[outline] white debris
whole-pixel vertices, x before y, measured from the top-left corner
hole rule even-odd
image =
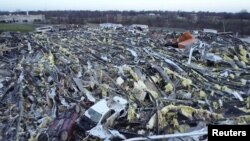
[[[222,77],[228,77],[229,76],[229,72],[227,70],[225,71],[219,75]]]
[[[188,65],[192,64],[191,63],[192,54],[195,48],[191,48],[190,50],[188,62]]]
[[[240,94],[238,92],[234,91],[232,93],[235,97],[241,101],[245,101],[244,100]]]
[[[118,132],[117,130],[106,129],[102,126],[104,125],[100,125],[100,124],[96,126],[95,127],[88,131],[86,132],[89,134],[93,136],[98,137],[101,139],[105,139],[107,141],[115,137],[118,137],[122,139],[126,139],[126,137]]]
[[[55,98],[56,94],[56,88],[54,87],[52,88],[51,89],[51,93],[50,91],[49,96],[53,101],[52,113],[52,117],[55,118],[56,118],[56,114],[57,110]]]
[[[123,69],[124,65],[122,66],[117,66],[118,70],[118,74],[122,76],[124,76],[124,72]]]
[[[114,104],[113,102],[111,106],[110,104],[110,108],[116,110],[114,111],[119,112],[124,109],[125,109],[126,105],[128,102],[127,100],[122,98],[118,96],[114,96],[113,98]]]
[[[122,85],[124,82],[124,80],[120,77],[118,77],[116,81],[116,82],[118,85]]]
[[[84,93],[86,95],[87,99],[91,101],[91,102],[95,102],[96,101],[94,97],[93,98],[92,93],[85,88],[84,87],[81,80],[78,78],[73,78],[73,79],[80,91]]]
[[[219,99],[219,106],[222,107],[223,107],[223,103],[221,99]]]
[[[77,78],[79,78],[83,75],[82,74],[80,70],[77,74]]]
[[[121,28],[124,26],[122,24],[108,23],[103,23],[99,25],[102,29],[116,29]]]
[[[60,99],[61,104],[65,106],[65,107],[69,107],[70,106],[66,101],[64,98],[60,97],[59,99]]]
[[[87,68],[88,70],[92,69],[92,66],[90,62],[88,60],[87,63]]]
[[[127,50],[131,52],[131,53],[134,57],[135,60],[137,60],[138,55],[137,54],[134,50],[127,48]]]
[[[247,84],[247,80],[243,79],[241,79],[242,86],[243,84],[245,86]]]
[[[96,100],[92,95],[92,93],[86,89],[84,88],[82,89],[84,90],[86,97],[87,95],[88,100],[92,101],[90,102],[95,102]]]
[[[205,57],[207,60],[214,62],[217,62],[215,63],[222,61],[223,59],[219,56],[212,53],[207,53]]]
[[[106,57],[108,56],[101,56],[101,59],[105,61],[109,61],[110,60]]]
[[[49,93],[49,97],[52,99],[54,99],[55,95],[56,97],[56,91],[55,93],[56,89],[54,86],[53,88],[49,89],[52,91]]]
[[[207,129],[208,128],[203,128],[199,130],[186,133],[178,133],[172,134],[158,135],[154,135],[146,137],[137,137],[124,140],[125,141],[141,141],[150,139],[151,140],[167,140],[167,138],[176,138],[180,137],[178,138],[185,137],[197,137],[199,136],[208,134]]]
[[[24,75],[22,71],[19,77],[18,82],[19,83],[21,83],[24,78]]]
[[[28,44],[27,43],[29,53],[33,53],[31,52],[32,50],[31,45],[29,41]]]
[[[235,96],[235,98],[239,99],[240,101],[244,101],[243,97],[237,92],[229,89],[225,89],[226,92]]]

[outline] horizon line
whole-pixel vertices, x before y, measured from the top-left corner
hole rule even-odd
[[[193,11],[177,10],[131,10],[133,9],[129,10],[110,10],[112,9],[108,10],[82,10],[78,9],[80,10],[74,9],[67,9],[63,10],[61,9],[55,10],[57,9],[51,10],[53,9],[47,10],[20,10],[18,9],[14,11],[8,10],[0,10],[0,12],[8,12],[12,13],[19,12],[28,12],[26,11],[38,12],[43,11],[41,12],[52,11],[81,11],[100,12],[116,11],[121,12],[131,12],[129,11],[138,12],[179,12],[196,13],[200,13],[198,12],[205,13],[239,13],[243,12],[250,13],[247,10],[243,9],[241,11],[235,12],[221,11],[217,12],[219,11]]]

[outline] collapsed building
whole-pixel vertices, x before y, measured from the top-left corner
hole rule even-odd
[[[109,30],[85,26],[87,27],[76,28],[55,32],[47,32],[43,34],[31,33],[0,33],[0,116],[0,140],[9,141],[17,140],[44,141],[51,139],[55,141],[67,141],[71,139],[77,141],[98,139],[103,140],[111,140],[115,137],[119,140],[126,139],[126,141],[137,140],[150,140],[162,138],[177,138],[169,141],[194,140],[207,140],[207,124],[250,124],[250,44],[228,34],[218,34],[201,32],[194,37],[188,33],[177,35],[176,43],[183,43],[174,47],[170,44],[166,45],[168,41],[166,37],[172,32],[153,31],[159,36],[154,37],[151,31],[144,34],[130,33],[124,26],[124,30]]]

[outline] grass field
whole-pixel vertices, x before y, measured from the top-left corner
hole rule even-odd
[[[28,32],[33,31],[35,30],[35,26],[31,24],[10,24],[0,23],[0,31],[13,31]]]

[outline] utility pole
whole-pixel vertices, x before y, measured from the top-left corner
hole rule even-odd
[[[226,31],[225,28],[225,20],[223,20],[223,31],[225,32]]]
[[[90,13],[88,11],[87,13],[87,22],[89,22],[89,19],[90,15],[89,17]]]
[[[100,11],[100,16],[99,19],[101,25],[101,20],[102,14]]]

